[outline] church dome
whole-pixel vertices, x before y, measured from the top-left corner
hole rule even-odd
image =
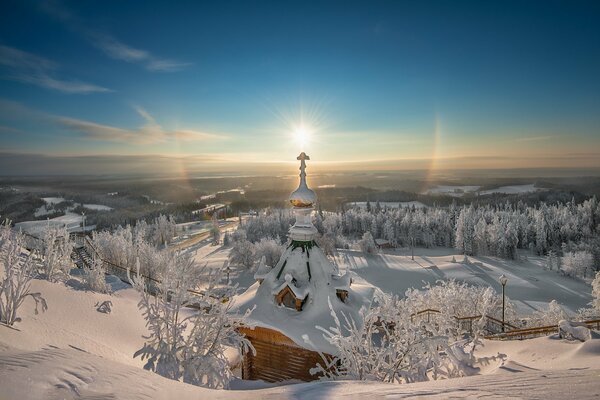
[[[289,198],[290,203],[295,207],[300,208],[308,208],[312,207],[316,202],[317,198],[316,194],[313,190],[309,189],[306,183],[306,176],[305,169],[306,167],[305,160],[310,160],[309,156],[302,152],[297,159],[301,161],[300,172],[300,183],[298,188],[293,192],[291,194]]]
[[[289,199],[290,203],[295,207],[302,208],[307,208],[313,206],[317,199],[315,192],[304,185],[305,186],[301,185],[290,195]]]

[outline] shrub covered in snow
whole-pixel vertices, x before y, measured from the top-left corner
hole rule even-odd
[[[84,285],[92,291],[104,293],[109,293],[110,287],[106,282],[106,271],[104,266],[104,262],[98,258],[94,258],[90,266],[84,266],[82,276]]]
[[[258,242],[254,244],[254,261],[259,260],[265,257],[265,261],[266,265],[273,266],[278,262],[285,248],[283,245],[281,245],[279,240],[263,238]]]
[[[559,337],[570,340],[578,340],[583,342],[591,339],[591,333],[589,329],[582,323],[574,322],[566,320],[562,320],[558,323]]]
[[[365,253],[369,253],[371,254],[376,253],[377,249],[372,233],[368,231],[363,234],[362,238],[359,242],[359,246],[361,250]]]
[[[237,266],[241,266],[245,268],[250,269],[255,265],[254,246],[251,242],[245,239],[235,241],[233,245],[229,254],[229,260],[231,265]]]
[[[472,366],[475,360],[473,355],[474,345],[469,352],[464,351],[466,341],[453,342],[445,333],[445,327],[436,323],[416,322],[411,317],[413,308],[408,300],[395,297],[383,297],[378,305],[368,310],[364,309],[360,312],[364,323],[358,324],[344,315],[338,316],[332,310],[335,326],[325,329],[320,327],[329,342],[337,348],[339,354],[331,360],[323,356],[323,364],[318,365],[312,372],[321,374],[330,379],[372,380],[384,382],[405,383],[471,375],[476,371]]]
[[[57,281],[67,276],[73,264],[70,256],[73,248],[73,244],[65,227],[61,227],[49,226],[44,233],[44,245],[42,254],[41,271],[45,278],[50,281]]]
[[[47,308],[46,300],[39,293],[32,293],[30,290],[31,281],[36,273],[38,268],[33,254],[25,254],[23,251],[23,239],[21,235],[13,234],[7,224],[0,227],[0,262],[2,266],[0,285],[0,322],[10,326],[21,320],[16,313],[27,297],[31,297],[35,302],[35,313],[37,314],[39,305],[44,312]]]
[[[173,255],[164,266],[163,279],[155,295],[151,295],[147,292],[145,283],[142,277],[138,275],[132,278],[133,285],[141,294],[139,306],[146,320],[149,333],[146,344],[133,355],[147,361],[144,368],[171,379],[180,380],[187,383],[215,388],[227,388],[232,376],[225,353],[225,346],[249,348],[250,344],[236,329],[243,320],[228,313],[231,304],[222,300],[233,296],[235,288],[217,286],[223,276],[222,270],[210,275],[207,287],[200,293],[191,293],[200,283],[200,278],[206,275],[203,270],[198,268],[189,255]],[[185,308],[192,305],[195,309]]]
[[[535,311],[530,319],[527,324],[528,326],[535,327],[548,326],[557,325],[560,321],[568,318],[568,316],[562,308],[556,301],[557,300],[552,300],[548,305],[548,307],[544,310],[539,311]]]

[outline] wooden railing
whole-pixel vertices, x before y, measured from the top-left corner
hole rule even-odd
[[[550,325],[552,326],[533,327],[531,328],[517,329],[494,335],[486,336],[486,339],[501,340],[512,340],[519,339],[517,340],[532,338],[542,336],[546,336],[554,333],[558,333],[558,325]],[[580,322],[586,325],[589,329],[600,330],[600,319],[595,319]]]
[[[526,328],[518,328],[514,325],[500,320],[489,315],[485,315],[485,330],[488,334],[483,338],[494,340],[517,340],[549,335],[558,332],[558,326],[556,325]],[[474,323],[482,318],[481,314],[476,316],[454,317],[458,325],[459,331],[468,333],[473,336],[474,328]],[[435,322],[435,318],[441,316],[441,311],[434,309],[426,309],[411,315],[411,322],[418,318],[428,321],[428,323]],[[582,321],[589,329],[600,330],[600,319],[594,319],[592,320]]]

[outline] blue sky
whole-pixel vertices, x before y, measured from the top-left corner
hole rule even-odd
[[[41,165],[64,156],[153,156],[194,159],[196,168],[290,160],[301,150],[309,151],[313,159],[326,163],[362,162],[366,165],[406,168],[423,166],[479,168],[544,167],[599,167],[600,151],[600,2],[505,2],[396,1],[386,2],[171,2],[131,1],[39,2],[27,1],[4,1],[0,7],[0,135],[3,154],[26,153],[46,156]],[[298,140],[298,130],[306,133],[308,140]]]

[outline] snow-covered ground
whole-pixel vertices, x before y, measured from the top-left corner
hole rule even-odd
[[[144,321],[137,307],[138,295],[133,289],[121,289],[110,295],[82,291],[76,283],[69,285],[33,280],[32,290],[42,292],[48,303],[49,310],[35,316],[31,300],[26,300],[21,313],[23,320],[13,328],[0,325],[0,398],[5,399],[174,399],[253,399],[416,398],[438,399],[453,398],[542,398],[547,399],[592,398],[600,392],[600,339],[597,334],[588,343],[569,342],[552,337],[506,342],[484,341],[484,346],[477,351],[477,357],[489,357],[478,364],[480,375],[449,380],[400,385],[350,381],[305,383],[259,389],[252,388],[268,386],[250,382],[235,381],[236,390],[222,391],[205,389],[170,380],[142,369],[142,362],[131,355],[143,345]],[[96,304],[108,299],[113,303],[112,312],[107,315],[96,311]]]
[[[87,209],[99,211],[110,211],[114,208],[112,208],[108,206],[96,204],[83,204],[83,207]]]
[[[384,250],[374,255],[366,255],[360,251],[348,250],[338,250],[336,261],[342,271],[348,268],[356,275],[356,281],[364,280],[386,292],[401,295],[410,287],[421,288],[426,281],[432,283],[441,279],[455,279],[478,285],[488,285],[501,292],[501,286],[498,280],[499,276],[503,274],[509,278],[506,288],[506,294],[516,305],[520,313],[529,314],[536,310],[543,309],[553,298],[568,311],[574,312],[578,309],[587,306],[591,299],[591,290],[590,286],[578,280],[560,275],[555,271],[548,271],[543,268],[543,257],[528,255],[526,259],[520,261],[503,259],[496,257],[469,257],[469,264],[462,264],[463,256],[458,254],[456,250],[440,248],[429,249],[417,248],[415,252],[415,261],[411,260],[410,249]],[[453,255],[457,262],[451,262]]]
[[[496,257],[469,257],[469,264],[462,264],[463,256],[452,248],[415,248],[415,261],[411,260],[410,249],[385,249],[374,255],[366,255],[360,251],[338,249],[336,263],[342,272],[349,268],[354,275],[354,282],[376,286],[385,292],[403,295],[408,288],[422,288],[426,282],[433,283],[441,279],[455,279],[477,285],[492,286],[497,292],[502,291],[498,278],[504,274],[508,279],[506,294],[515,304],[519,313],[527,315],[537,310],[544,310],[550,301],[555,300],[568,312],[574,313],[580,308],[587,307],[591,299],[591,287],[579,280],[543,268],[545,258],[521,252],[521,260],[508,260]],[[189,250],[194,252],[196,261],[202,265],[206,264],[211,268],[220,268],[228,257],[230,249],[219,246],[210,246],[210,238]],[[242,288],[247,288],[254,283],[252,271],[234,269],[231,273],[231,280]],[[452,262],[453,256],[457,262]]]
[[[460,197],[467,193],[472,193],[477,191],[481,187],[474,185],[467,186],[445,185],[438,185],[435,187],[431,188],[424,192],[424,194],[435,195],[442,195],[440,194],[447,195],[456,197]]]
[[[398,202],[379,202],[381,207],[392,208],[409,207],[422,208],[426,208],[428,206],[418,201]],[[348,204],[351,205],[349,206],[365,209],[367,202],[353,202]],[[370,202],[371,207],[375,207],[377,203],[375,200],[374,202]]]
[[[42,237],[39,235],[43,235],[43,232],[48,225],[62,226],[66,226],[69,231],[73,231],[78,229],[82,223],[83,219],[82,215],[77,214],[70,212],[66,212],[65,215],[46,220],[32,221],[25,221],[15,224],[15,228],[22,231],[35,236]]]
[[[518,185],[504,186],[492,189],[486,190],[480,192],[481,195],[486,195],[495,193],[508,194],[513,194],[528,193],[537,191],[542,189],[536,188],[534,184],[527,184],[523,185]]]

